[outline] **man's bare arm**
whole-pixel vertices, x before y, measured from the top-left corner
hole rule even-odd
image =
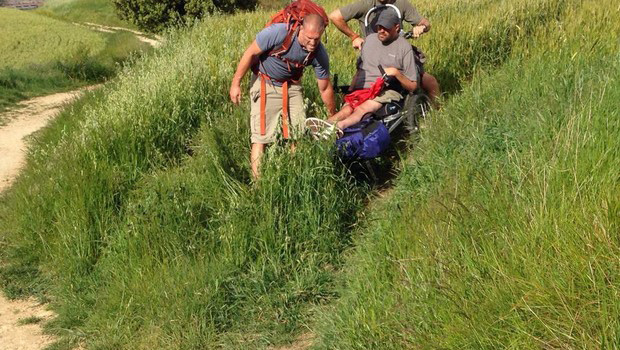
[[[336,106],[333,87],[331,83],[330,79],[317,79],[318,88],[322,99],[327,109],[330,117],[336,113]]]
[[[425,18],[424,18],[416,25],[421,26],[425,26],[425,32],[426,32],[430,31],[431,25],[429,20]]]
[[[229,92],[231,101],[235,104],[239,104],[241,99],[241,90],[240,85],[242,79],[255,61],[262,53],[262,52],[255,39],[250,46],[246,50],[241,58],[239,62],[235,73],[232,79],[230,90]]]
[[[398,79],[402,87],[406,89],[407,91],[412,92],[417,88],[417,83],[418,82],[409,80],[406,76],[402,74],[402,72],[397,69],[393,67],[384,68],[387,75],[393,76]]]
[[[352,46],[356,49],[361,49],[362,44],[363,46],[364,39],[362,38],[349,27],[342,14],[339,8],[330,13],[329,18],[336,27],[344,34],[352,40]]]
[[[415,38],[417,38],[424,33],[430,31],[431,26],[429,21],[425,18],[423,18],[419,23],[414,26],[412,31]]]

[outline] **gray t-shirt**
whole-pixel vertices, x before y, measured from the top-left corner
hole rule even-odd
[[[381,7],[385,6],[376,0],[361,0],[341,8],[339,9],[345,21],[348,21],[352,19],[357,19],[360,24],[360,28],[364,28],[364,22],[366,14],[374,7]],[[400,11],[402,19],[414,26],[421,22],[423,18],[412,4],[407,0],[397,0],[392,3]],[[374,28],[377,17],[377,15],[381,10],[373,11],[369,16],[369,25],[372,30],[370,32],[375,32]],[[362,35],[366,37],[366,31],[362,29]],[[394,11],[394,9],[389,9],[390,11]]]
[[[282,60],[275,57],[265,54],[260,57],[259,71],[276,80],[286,81],[294,77],[296,68],[291,66],[290,71],[287,63]],[[286,24],[282,23],[276,23],[264,29],[257,34],[256,39],[258,45],[261,50],[266,53],[272,49],[280,47],[286,37],[287,33]],[[313,65],[317,79],[329,79],[329,58],[326,50],[321,42],[316,50],[315,58],[307,65]],[[282,57],[297,62],[302,62],[306,59],[308,52],[300,44],[297,37],[295,36],[289,50]],[[274,81],[274,84],[279,86],[282,84]]]
[[[384,68],[393,67],[401,71],[403,75],[412,81],[418,81],[418,73],[415,62],[414,55],[411,45],[407,40],[399,36],[398,38],[387,45],[380,41],[377,34],[371,34],[366,39],[365,43],[362,48],[360,56],[357,63],[357,71],[353,79],[351,86],[353,90],[363,89],[371,87],[381,74],[378,67],[380,65]]]

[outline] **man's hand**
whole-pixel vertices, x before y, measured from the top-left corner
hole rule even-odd
[[[411,92],[417,88],[417,83],[418,82],[409,80],[401,71],[396,68],[392,67],[389,67],[384,69],[386,75],[395,77],[400,83],[402,87]]]
[[[241,99],[241,89],[239,85],[234,83],[232,83],[230,89],[230,93],[229,91],[231,101],[235,104],[237,105],[240,103]]]
[[[249,71],[251,67],[253,62],[262,54],[262,52],[255,39],[246,50],[238,63],[237,68],[233,76],[229,93],[230,98],[233,103],[238,105],[241,100],[241,95],[242,95],[240,86],[243,78],[245,74]]]
[[[358,37],[352,40],[352,47],[357,50],[361,50],[362,47],[364,43],[364,39],[358,36]]]
[[[419,25],[414,27],[413,28],[413,36],[414,38],[418,38],[425,32],[426,28],[427,27],[423,25]]]
[[[352,40],[352,46],[354,49],[361,50],[362,46],[365,40],[355,33],[347,24],[339,8],[330,13],[329,18],[336,27],[340,31],[349,38],[353,39]]]
[[[389,68],[385,68],[384,70],[386,74],[387,75],[397,77],[401,74],[399,70],[393,67],[387,67]]]

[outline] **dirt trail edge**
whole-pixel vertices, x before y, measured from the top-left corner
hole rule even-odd
[[[16,109],[4,113],[4,117],[8,120],[7,124],[0,128],[0,195],[11,186],[24,164],[27,149],[26,138],[30,135],[43,127],[54,117],[59,113],[64,105],[80,96],[84,91],[94,89],[99,86],[92,86],[81,90],[65,93],[60,93],[36,98],[20,103]],[[56,338],[43,334],[41,325],[54,317],[54,313],[33,299],[8,301],[0,291],[0,350],[37,350],[42,349],[54,342]]]
[[[135,35],[137,39],[150,45],[155,48],[160,47],[164,39],[160,36],[152,34],[150,38],[146,33],[121,27],[106,26],[89,22],[84,22],[83,24],[77,23],[73,23],[76,25],[82,25],[94,30],[108,33],[112,33],[120,31],[124,31],[129,32]]]
[[[45,348],[54,342],[56,338],[43,334],[41,323],[45,323],[54,317],[53,312],[48,310],[44,306],[32,299],[12,301],[7,300],[0,293],[0,347],[4,350],[37,350]]]

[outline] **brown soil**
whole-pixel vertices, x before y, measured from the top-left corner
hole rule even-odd
[[[4,350],[34,350],[42,349],[55,341],[53,337],[43,334],[41,324],[46,322],[54,317],[53,312],[48,310],[44,306],[32,299],[25,300],[9,301],[0,294],[0,348]],[[24,319],[33,323],[25,324]]]
[[[315,336],[313,333],[305,333],[300,336],[291,344],[285,346],[274,348],[269,349],[271,350],[305,350],[311,347],[313,344]]]
[[[2,119],[8,121],[6,125],[0,127],[0,159],[3,159],[0,163],[0,193],[9,187],[17,176],[24,163],[26,152],[26,137],[46,125],[48,121],[56,115],[61,109],[63,105],[79,96],[83,90],[72,92],[60,93],[28,100],[19,104],[17,108],[9,112],[5,112]]]

